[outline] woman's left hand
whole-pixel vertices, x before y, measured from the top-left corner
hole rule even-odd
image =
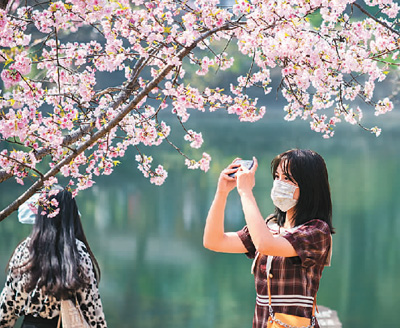
[[[253,188],[255,185],[255,173],[257,169],[258,165],[257,158],[253,157],[254,164],[250,170],[243,166],[241,166],[238,170],[236,174],[237,184],[237,188],[239,195],[242,195],[246,193],[251,192]]]

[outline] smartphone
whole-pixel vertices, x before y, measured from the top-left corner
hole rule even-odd
[[[254,162],[253,160],[237,160],[235,163],[234,161],[235,167],[240,168],[238,167],[243,166],[250,170],[253,166]],[[235,177],[236,172],[232,173],[227,176],[234,177]]]

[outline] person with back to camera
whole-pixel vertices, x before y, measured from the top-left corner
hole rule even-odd
[[[271,169],[274,180],[271,195],[276,211],[264,221],[252,192],[255,185],[255,173],[258,166],[256,158],[253,158],[254,164],[250,170],[243,166],[237,167],[236,160],[220,173],[217,190],[206,221],[203,241],[205,247],[213,251],[229,253],[244,253],[253,260],[252,272],[255,276],[256,302],[252,328],[279,327],[293,327],[288,324],[284,326],[277,316],[283,313],[286,317],[297,316],[304,323],[299,326],[312,327],[319,327],[314,315],[316,303],[316,295],[324,265],[330,265],[332,242],[331,236],[334,232],[332,225],[332,208],[327,169],[323,158],[314,151],[296,149],[283,152],[271,161]],[[228,193],[236,187],[239,194],[246,223],[245,227],[237,232],[224,232],[224,213]]]
[[[59,324],[60,299],[70,299],[78,303],[85,319],[90,327],[103,328],[107,326],[97,285],[100,277],[100,269],[85,237],[76,202],[69,191],[57,186],[51,190],[47,199],[54,205],[58,203],[59,213],[52,218],[51,214],[55,208],[49,207],[39,207],[31,235],[21,242],[14,252],[9,262],[7,279],[0,297],[0,328],[6,328],[13,327],[18,317],[25,316],[21,328],[55,328]],[[59,192],[53,196],[54,190]]]

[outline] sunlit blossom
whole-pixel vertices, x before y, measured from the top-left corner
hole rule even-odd
[[[162,185],[169,174],[163,164],[153,165],[153,157],[143,154],[146,148],[169,144],[182,153],[181,144],[174,144],[175,136],[172,123],[178,121],[195,157],[207,142],[206,136],[187,127],[188,122],[202,112],[227,112],[241,122],[254,122],[265,117],[267,109],[265,102],[252,96],[261,90],[261,95],[270,93],[273,80],[280,82],[278,90],[286,103],[282,106],[284,119],[290,121],[301,119],[307,121],[311,129],[325,138],[333,137],[338,124],[361,124],[364,107],[356,101],[363,100],[372,108],[376,116],[390,113],[394,107],[390,95],[375,91],[391,72],[390,65],[398,59],[398,35],[386,27],[387,22],[398,16],[399,6],[394,0],[367,0],[362,4],[368,12],[369,7],[378,6],[379,14],[375,17],[352,16],[350,8],[354,0],[327,1],[315,0],[262,1],[237,0],[231,8],[221,7],[219,0],[198,0],[190,3],[166,0],[154,2],[141,0],[112,2],[100,1],[55,1],[32,7],[15,4],[8,11],[0,10],[0,60],[2,64],[1,79],[4,86],[0,100],[1,111],[0,136],[4,140],[18,145],[17,150],[4,149],[0,151],[0,170],[14,177],[17,183],[23,184],[26,178],[37,180],[39,168],[52,169],[68,180],[74,196],[81,190],[92,187],[97,176],[112,174],[122,158],[134,150],[138,170],[155,185]],[[211,156],[201,150],[201,159],[190,159],[184,154],[186,168],[209,171]],[[235,77],[228,81],[226,88],[213,86],[208,81],[229,69]],[[45,188],[49,188],[60,179],[53,176],[44,181]],[[377,136],[382,133],[378,126],[368,129]],[[249,64],[244,71],[238,68],[243,63],[241,55]],[[318,17],[321,23],[311,22],[309,17]],[[188,80],[195,73],[199,77]]]

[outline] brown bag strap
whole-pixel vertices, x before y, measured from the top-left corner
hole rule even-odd
[[[316,300],[317,292],[314,297],[313,308],[312,312],[312,316],[316,317],[315,316],[315,311],[319,313],[317,305],[317,301]]]
[[[268,290],[269,302],[269,306],[271,306],[272,300],[271,302],[271,297],[270,282],[270,274],[268,274],[267,279]]]
[[[62,310],[61,303],[60,301],[60,306],[59,317],[57,325],[57,328],[60,328],[62,317]],[[75,306],[78,307],[79,307],[79,305],[76,294],[75,292],[74,296],[75,302]]]

